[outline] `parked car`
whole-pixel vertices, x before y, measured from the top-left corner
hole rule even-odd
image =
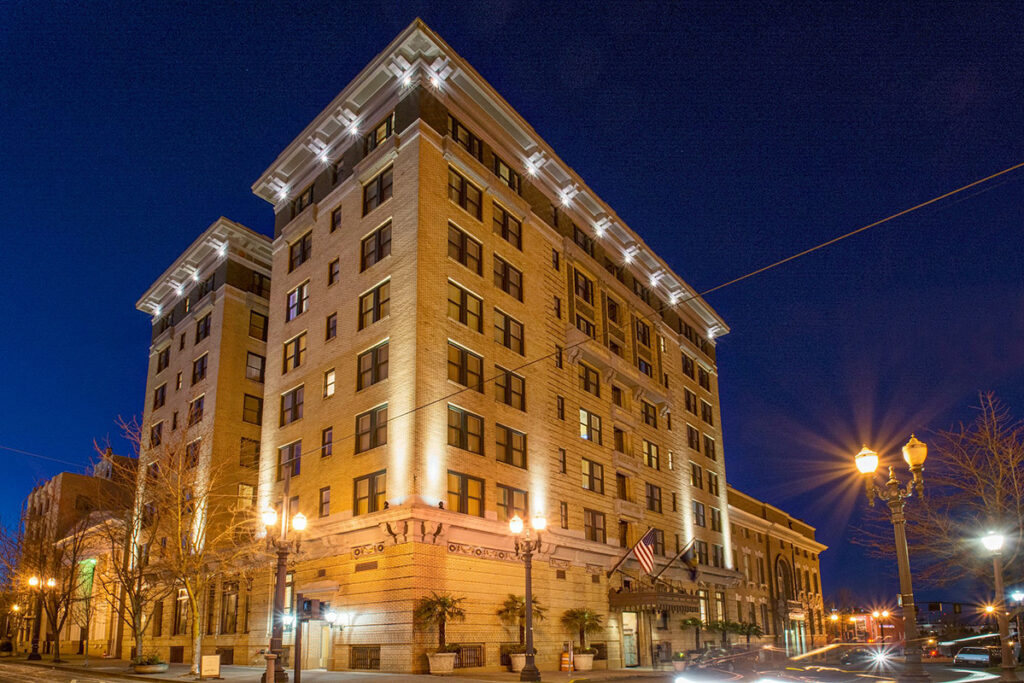
[[[840,658],[840,663],[849,666],[854,665],[875,664],[887,661],[889,656],[881,649],[854,648],[843,653]]]
[[[982,647],[964,647],[954,656],[953,661],[954,665],[987,667],[1001,663],[1001,654],[996,648]]]

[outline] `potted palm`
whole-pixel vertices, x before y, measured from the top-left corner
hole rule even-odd
[[[707,625],[700,618],[694,617],[682,619],[681,626],[684,630],[688,628],[693,628],[695,632],[695,650],[701,650],[701,631]]]
[[[434,653],[427,653],[430,674],[447,674],[453,672],[455,657],[459,647],[446,644],[446,626],[449,621],[465,621],[465,610],[460,606],[465,598],[457,598],[448,594],[432,592],[430,596],[422,597],[416,607],[414,616],[416,621],[421,627],[428,628],[436,625],[438,630],[438,650]]]
[[[708,624],[709,629],[717,631],[722,634],[721,645],[723,649],[728,649],[729,645],[728,638],[728,633],[738,632],[739,624],[728,620],[717,620]]]
[[[168,664],[160,659],[159,655],[155,654],[144,655],[135,657],[131,660],[132,669],[134,673],[143,674],[165,673],[168,669]]]
[[[526,659],[525,628],[526,606],[524,597],[510,594],[496,613],[503,624],[518,627],[518,645],[510,654],[510,667],[513,672],[519,672],[524,668]],[[545,619],[545,610],[535,597],[532,602],[533,620],[541,620]]]
[[[764,635],[763,631],[757,623],[753,622],[741,622],[738,626],[737,631],[740,635],[744,635],[746,639],[746,644],[749,650],[751,639],[753,637],[759,638]]]
[[[586,635],[600,632],[603,627],[601,616],[587,608],[576,608],[565,611],[561,618],[562,625],[570,633],[579,635],[580,648],[574,652],[573,661],[573,668],[579,671],[587,671],[592,669],[594,655],[597,650],[586,646]]]

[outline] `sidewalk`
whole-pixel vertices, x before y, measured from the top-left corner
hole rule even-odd
[[[106,676],[130,680],[155,681],[185,681],[198,679],[189,675],[190,666],[186,664],[170,664],[167,673],[142,675],[133,673],[127,661],[91,657],[87,665],[82,655],[62,655],[63,663],[55,665],[47,654],[42,661],[27,662],[23,653],[13,657],[0,658],[0,672],[5,663],[36,666],[47,669],[56,669],[95,676]],[[346,682],[377,683],[397,683],[401,681],[436,681],[443,678],[464,683],[507,682],[518,681],[520,675],[508,672],[456,673],[446,677],[424,675],[372,672],[305,670],[301,673],[303,683],[341,683]],[[649,676],[653,673],[669,674],[671,669],[632,668],[628,669],[578,672],[543,671],[543,680],[555,683],[567,683],[571,681],[617,681]],[[221,679],[241,683],[258,683],[265,669],[261,667],[226,665],[221,667]],[[294,680],[293,670],[288,669],[290,680]]]

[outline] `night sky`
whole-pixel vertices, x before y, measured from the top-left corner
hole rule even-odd
[[[76,464],[91,459],[93,439],[117,438],[115,419],[143,411],[150,320],[133,308],[137,298],[195,237],[221,214],[271,235],[273,210],[249,191],[253,181],[332,98],[417,15],[421,17],[481,73],[611,207],[694,288],[708,288],[1024,160],[1024,3],[486,3],[141,3],[9,1],[0,4],[0,180],[5,195],[0,253],[0,445]],[[893,457],[912,431],[922,438],[972,414],[979,390],[993,390],[1024,416],[1024,169],[708,296],[733,330],[718,343],[728,481],[812,523],[830,549],[821,557],[825,590],[849,585],[869,598],[891,601],[897,589],[889,563],[866,560],[849,540],[865,506],[850,458],[864,440]],[[32,484],[69,466],[0,449],[10,466],[0,488],[0,517],[9,525]],[[945,593],[917,586],[925,600]]]

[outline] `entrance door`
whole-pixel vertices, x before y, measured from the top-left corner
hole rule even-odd
[[[637,613],[633,612],[622,612],[622,641],[623,663],[624,667],[635,667],[639,665],[637,640],[638,636],[638,624]]]
[[[303,650],[302,657],[303,669],[306,670],[324,668],[324,663],[322,657],[323,650],[322,641],[322,635],[324,628],[325,622],[312,620],[303,624],[304,629],[302,646]]]

